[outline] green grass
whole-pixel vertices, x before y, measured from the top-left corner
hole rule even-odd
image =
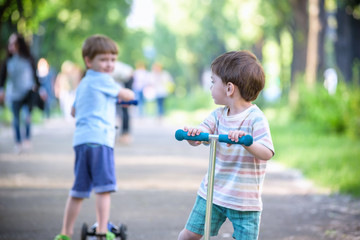
[[[315,126],[308,123],[297,122],[291,121],[287,118],[278,120],[274,117],[270,117],[269,120],[276,153],[274,160],[282,163],[288,166],[300,169],[306,177],[312,180],[318,185],[328,188],[334,192],[338,192],[350,194],[359,197],[360,195],[360,176],[359,172],[360,150],[360,140],[355,140],[343,135],[332,133],[325,134],[321,130],[321,126]],[[287,110],[275,111],[278,116],[286,115]]]

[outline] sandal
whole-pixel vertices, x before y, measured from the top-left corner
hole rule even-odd
[[[71,238],[65,235],[62,235],[60,234],[56,236],[54,240],[71,240]]]

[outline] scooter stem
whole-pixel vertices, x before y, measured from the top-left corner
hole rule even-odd
[[[217,139],[215,138],[210,138],[210,154],[209,158],[208,177],[207,195],[206,208],[205,222],[204,231],[204,240],[210,240],[211,221],[212,215],[213,192],[214,184],[214,174],[215,170],[216,154]]]

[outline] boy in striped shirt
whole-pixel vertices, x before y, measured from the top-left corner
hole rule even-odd
[[[253,102],[264,87],[265,83],[265,75],[262,67],[255,55],[247,51],[235,51],[225,53],[214,60],[211,66],[212,72],[212,80],[211,93],[215,103],[223,106],[214,111],[196,128],[183,128],[191,136],[198,135],[202,132],[213,134],[226,134],[232,141],[238,141],[238,138],[248,134],[253,137],[254,142],[251,146],[247,146],[235,144],[217,143],[216,162],[214,182],[213,207],[211,225],[211,236],[216,236],[221,226],[227,218],[232,222],[234,230],[233,238],[239,240],[254,240],[258,239],[261,214],[262,208],[261,193],[266,170],[266,162],[273,157],[274,151],[268,121],[260,109]],[[206,208],[207,174],[203,179],[197,193],[198,195],[192,211],[185,227],[179,235],[178,240],[199,240],[204,233],[205,216]],[[188,141],[191,145],[196,146],[201,145],[200,141]]]

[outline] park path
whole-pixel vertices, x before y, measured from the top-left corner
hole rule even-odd
[[[183,227],[194,202],[197,188],[207,169],[209,149],[204,146],[192,147],[185,142],[179,142],[174,139],[174,131],[181,126],[146,118],[148,119],[133,119],[133,143],[129,145],[116,144],[115,154],[119,191],[112,195],[112,207],[111,220],[116,224],[122,222],[128,224],[129,240],[174,240]],[[71,142],[74,125],[61,119],[51,119],[40,125],[34,126],[32,149],[19,155],[13,154],[13,140],[12,133],[8,127],[1,126],[0,131],[0,240],[23,240],[27,239],[42,240],[52,239],[60,230],[64,206],[73,178],[72,172],[74,156]],[[298,171],[285,168],[277,163],[276,159],[269,162],[268,173],[266,177],[263,196],[264,208],[259,240],[314,240],[329,239],[360,240],[360,202],[344,195],[329,195],[327,191],[316,188],[311,182],[304,179]],[[94,206],[94,196],[85,202],[76,225],[74,240],[80,239],[80,229],[83,222],[91,224],[95,221]],[[226,222],[217,237],[211,239],[231,239],[232,227],[230,223]]]

